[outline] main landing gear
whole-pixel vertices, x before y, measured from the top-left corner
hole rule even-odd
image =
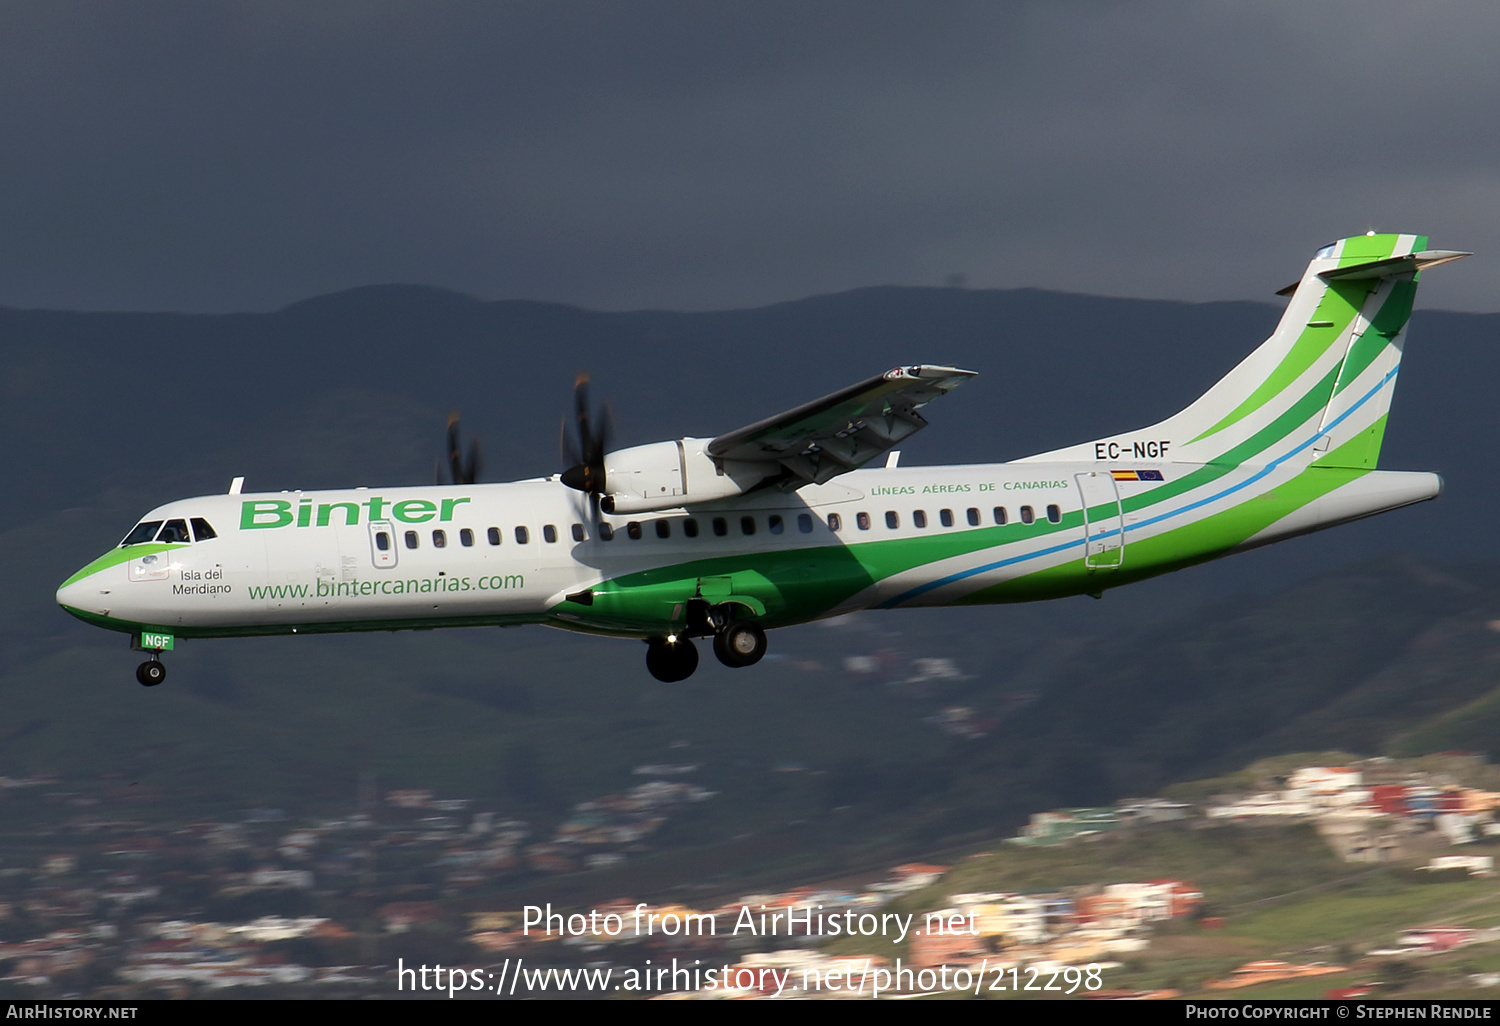
[[[692,640],[684,635],[667,636],[648,639],[647,667],[652,676],[663,682],[672,683],[686,679],[696,670],[699,660],[698,652]]]
[[[154,658],[140,664],[136,671],[136,679],[142,686],[153,687],[164,681],[166,674],[165,665],[158,659]]]
[[[729,620],[728,617],[713,615],[726,607],[710,610],[706,608],[690,609],[688,632],[648,639],[647,668],[656,679],[669,683],[687,679],[697,668],[699,656],[689,634],[712,635],[714,655],[726,666],[737,668],[753,665],[763,657],[767,649],[767,640],[764,630],[751,620]]]
[[[717,657],[724,665],[734,668],[747,667],[759,661],[767,651],[767,639],[763,630],[752,621],[735,621],[727,624],[714,635],[714,650]]]

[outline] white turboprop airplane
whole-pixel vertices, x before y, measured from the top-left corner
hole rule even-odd
[[[1002,464],[899,468],[893,447],[926,424],[918,410],[972,376],[971,371],[935,366],[902,366],[791,411],[711,439],[687,438],[610,451],[579,393],[580,461],[562,475],[514,483],[242,494],[238,478],[228,494],[173,501],[150,512],[111,550],[72,575],[56,592],[62,608],[87,622],[131,635],[133,648],[152,654],[136,675],[148,687],[166,676],[160,656],[176,639],[460,626],[536,624],[646,640],[648,670],[663,682],[686,679],[698,664],[693,638],[712,638],[715,654],[728,666],[749,666],[766,652],[765,630],[860,609],[1007,602],[1090,594],[1231,553],[1436,497],[1442,484],[1438,475],[1375,470],[1420,270],[1468,254],[1427,249],[1425,236],[1371,233],[1338,241],[1316,252],[1272,336],[1190,406],[1160,423]],[[862,469],[886,452],[884,468]]]

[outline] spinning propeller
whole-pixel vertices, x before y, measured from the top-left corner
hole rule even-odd
[[[451,474],[451,483],[457,485],[469,485],[477,482],[480,469],[480,450],[477,438],[470,443],[467,460],[462,457],[459,427],[459,413],[455,411],[449,414],[447,425],[448,455]],[[442,466],[440,461],[435,468],[435,483],[441,485],[447,483],[443,479]]]
[[[562,455],[569,468],[559,477],[563,484],[588,494],[590,498],[591,520],[596,523],[599,519],[600,503],[606,487],[606,472],[604,462],[611,435],[610,419],[607,407],[601,407],[591,413],[588,398],[588,374],[582,373],[576,378],[574,390],[575,408],[575,432],[570,434],[564,419],[562,433]]]

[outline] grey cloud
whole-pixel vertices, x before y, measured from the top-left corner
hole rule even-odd
[[[1481,4],[896,3],[415,3],[39,5],[0,12],[0,132],[0,303],[87,308],[264,309],[332,289],[384,281],[428,282],[491,297],[543,298],[608,308],[741,306],[875,283],[937,284],[956,271],[978,287],[1031,286],[1184,299],[1265,298],[1324,240],[1366,229],[1427,231],[1437,246],[1499,251],[1500,164],[1492,131],[1498,89],[1487,42],[1500,36],[1500,13]],[[1494,264],[1475,259],[1433,276],[1425,303],[1494,310]]]

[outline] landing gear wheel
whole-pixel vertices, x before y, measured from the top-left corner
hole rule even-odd
[[[767,640],[764,631],[755,623],[748,621],[737,621],[729,624],[716,634],[714,640],[714,651],[719,660],[727,666],[738,668],[753,665],[763,657],[767,649]]]
[[[139,665],[136,672],[136,678],[141,685],[148,687],[153,687],[164,681],[166,674],[165,665],[157,659],[151,659]]]
[[[648,670],[657,680],[668,683],[678,682],[691,676],[698,666],[699,656],[695,646],[691,640],[679,635],[674,642],[664,638],[649,639],[646,663]]]

